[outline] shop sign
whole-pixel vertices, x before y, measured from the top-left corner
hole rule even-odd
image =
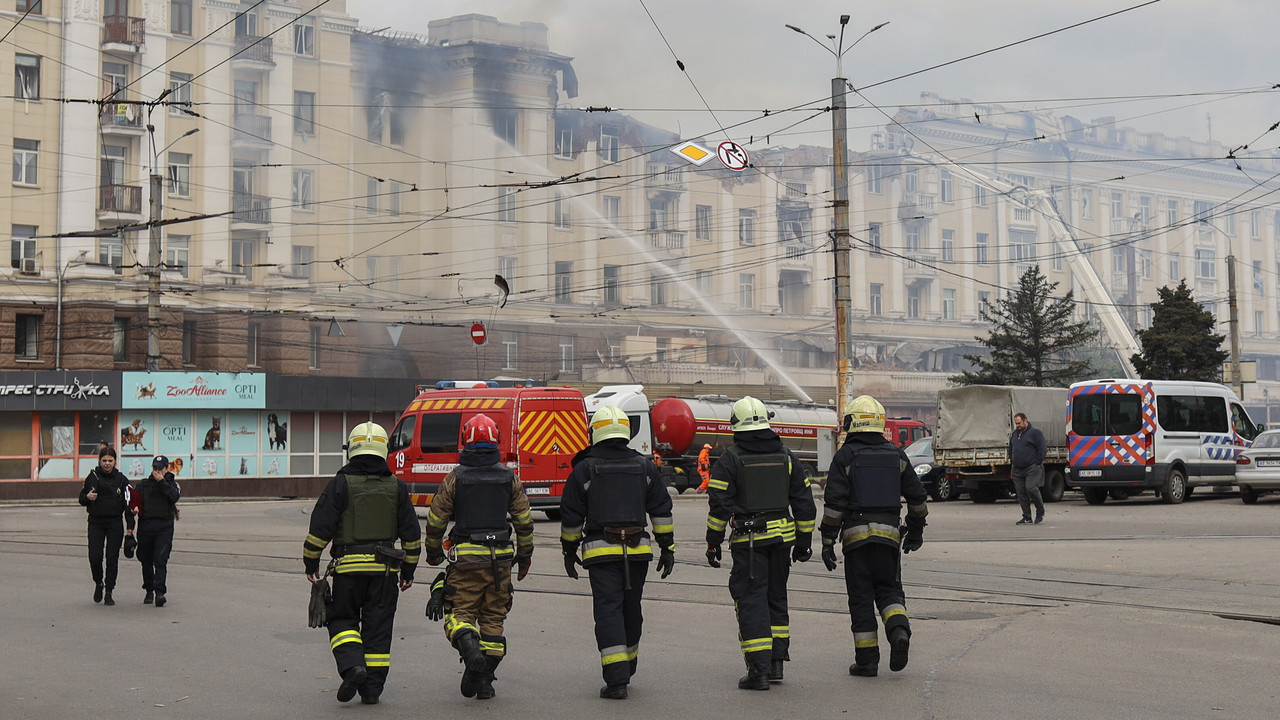
[[[87,400],[93,397],[110,397],[110,386],[91,383],[83,383],[76,377],[70,384],[10,384],[0,385],[0,396],[61,396],[76,400]]]
[[[265,409],[266,388],[264,374],[241,373],[123,372],[121,404],[123,408],[197,409],[202,408],[233,409]]]

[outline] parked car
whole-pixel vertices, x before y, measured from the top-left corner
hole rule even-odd
[[[904,451],[914,466],[915,471],[933,501],[942,502],[958,498],[963,488],[951,479],[946,477],[943,466],[935,463],[933,451],[933,436],[928,436],[919,439],[907,446]]]
[[[1280,430],[1269,430],[1261,433],[1254,440],[1252,446],[1240,453],[1236,459],[1235,478],[1240,490],[1241,499],[1246,504],[1255,504],[1261,495],[1280,491]]]

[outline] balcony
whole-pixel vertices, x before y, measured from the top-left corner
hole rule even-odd
[[[138,136],[142,134],[144,127],[141,111],[141,106],[135,103],[121,103],[105,102],[100,109],[100,129],[105,133]]]
[[[109,49],[121,49],[134,52],[139,51],[145,42],[145,19],[118,15],[104,17],[103,46],[115,46]]]
[[[270,215],[270,198],[266,197],[241,193],[234,193],[232,201],[233,223],[269,224],[271,222]]]
[[[247,144],[267,146],[271,144],[272,117],[254,114],[236,114],[233,118],[233,125],[234,131],[232,140],[233,144]]]
[[[109,184],[100,186],[98,211],[102,213],[118,213],[141,214],[141,199],[142,189],[140,185]]]
[[[235,37],[232,61],[237,62],[241,61],[258,63],[274,66],[272,38],[252,35],[239,35]]]
[[[900,202],[898,215],[899,219],[905,219],[919,217],[926,217],[936,215],[936,198],[933,194],[917,193],[904,193]]]
[[[906,253],[907,262],[904,268],[904,280],[908,285],[919,284],[926,284],[936,279],[939,273],[937,266],[939,259],[937,255],[920,253]]]
[[[650,230],[646,232],[650,247],[661,252],[654,253],[660,257],[684,257],[687,253],[685,243],[686,232],[674,230]]]
[[[647,163],[646,168],[646,187],[651,189],[678,192],[683,191],[685,187],[682,168],[675,166],[670,166],[660,163]]]

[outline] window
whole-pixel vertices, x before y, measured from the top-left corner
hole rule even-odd
[[[196,321],[184,320],[182,327],[182,362],[187,365],[194,364],[196,360],[196,345],[197,325]]]
[[[315,92],[294,91],[293,124],[293,131],[297,134],[315,136]]]
[[[499,188],[497,197],[498,217],[498,221],[503,222],[516,222],[516,190],[509,188]]]
[[[573,159],[573,128],[572,126],[557,120],[556,124],[555,147],[555,156],[562,159]]]
[[[409,127],[409,118],[407,109],[394,107],[388,109],[389,115],[389,144],[393,147],[404,147]]]
[[[554,203],[554,223],[556,228],[567,229],[571,227],[571,218],[568,198],[564,193],[557,191]]]
[[[617,162],[619,158],[620,137],[618,128],[614,126],[606,126],[601,126],[600,133],[600,138],[597,151],[600,158],[608,162]]]
[[[1168,280],[1175,283],[1181,280],[1181,276],[1179,264],[1180,257],[1179,253],[1174,252],[1169,254],[1168,259]]]
[[[1127,254],[1128,248],[1123,246],[1113,248],[1112,267],[1113,273],[1124,273],[1127,269]]]
[[[502,108],[494,111],[493,129],[496,136],[504,142],[513,147],[517,147],[517,124],[518,112],[513,109]]]
[[[978,307],[979,317],[985,320],[990,307],[990,291],[978,291]]]
[[[941,261],[952,261],[954,258],[954,230],[946,229],[941,230]]]
[[[1018,231],[1012,230],[1008,232],[1010,247],[1011,261],[1022,263],[1033,262],[1036,258],[1036,236],[1034,232]]]
[[[1093,215],[1093,190],[1087,188],[1081,190],[1081,216],[1085,219],[1092,219]]]
[[[744,210],[739,210],[738,225],[738,240],[740,245],[750,245],[754,244],[754,227],[756,214],[754,210]]]
[[[620,219],[620,198],[616,196],[602,196],[602,214],[606,222],[613,227],[617,227]]]
[[[170,5],[170,32],[175,34],[188,36],[192,35],[192,0],[171,0]]]
[[[699,270],[695,272],[695,288],[699,294],[705,297],[711,293],[712,287],[712,275],[711,271],[705,270]]]
[[[755,309],[755,304],[754,299],[755,297],[755,274],[739,274],[739,305],[741,309]]]
[[[11,224],[11,267],[17,269],[21,272],[38,269],[37,242],[34,237],[37,233],[37,226]]]
[[[377,143],[381,143],[383,136],[383,128],[384,114],[386,109],[380,104],[377,98],[374,102],[365,108],[366,120],[366,137],[370,142]]]
[[[309,211],[314,210],[313,201],[313,186],[314,178],[313,171],[295,169],[292,173],[292,202],[296,210]]]
[[[696,205],[695,212],[695,240],[710,241],[711,206],[707,205]]]
[[[235,37],[257,37],[257,15],[253,12],[242,12],[235,17]]]
[[[988,192],[986,187],[981,185],[974,185],[974,205],[980,207],[985,207],[988,202]]]
[[[1166,210],[1166,224],[1171,228],[1177,224],[1178,220],[1178,211],[1179,203],[1175,198],[1174,200],[1168,200]]]
[[[309,326],[309,340],[308,344],[309,352],[309,369],[320,369],[321,328],[315,325]]]
[[[1236,213],[1231,212],[1224,215],[1225,233],[1232,236],[1235,236],[1237,231],[1236,224]]]
[[[904,192],[917,192],[919,185],[919,174],[918,169],[912,168],[903,173]]]
[[[868,243],[873,253],[878,254],[882,251],[882,223],[869,223],[868,230]]]
[[[125,362],[127,358],[127,346],[129,323],[128,318],[120,317],[114,318],[113,329],[113,358],[114,362]]]
[[[15,315],[15,358],[22,359],[37,359],[39,355],[39,334],[41,319],[40,315],[19,314]]]
[[[401,206],[401,202],[405,185],[398,181],[393,181],[390,181],[390,189],[388,199],[388,212],[393,216],[398,216],[402,213]]]
[[[294,52],[297,55],[311,57],[315,56],[315,31],[314,20],[310,18],[306,18],[295,22],[293,26]]]
[[[168,234],[166,238],[165,246],[164,269],[179,272],[183,278],[188,278],[190,236]]]
[[[560,357],[561,361],[560,368],[561,372],[574,372],[574,350],[575,338],[572,336],[561,336],[559,341]]]
[[[955,289],[943,289],[942,294],[942,319],[949,320],[955,319]]]
[[[17,100],[40,100],[40,68],[41,58],[37,56],[24,54],[15,54],[15,94]]]
[[[290,274],[294,277],[309,280],[312,278],[312,265],[314,248],[310,246],[306,246],[294,245],[291,250],[291,254],[292,264]]]
[[[388,440],[388,451],[393,452],[405,449],[411,447],[416,425],[417,416],[411,414],[403,417],[393,430]]]
[[[498,259],[498,274],[510,282],[517,276],[517,257],[501,256]]]
[[[1262,224],[1261,211],[1255,210],[1250,212],[1250,237],[1253,239],[1261,239],[1261,226]]]
[[[1209,201],[1196,200],[1193,206],[1193,217],[1198,224],[1208,224],[1212,221],[1213,215],[1213,206]]]
[[[953,188],[954,183],[951,173],[945,170],[940,172],[940,201],[949,203],[954,201]]]
[[[656,199],[649,200],[649,222],[648,226],[650,230],[663,230],[667,229],[668,204],[666,200]]]
[[[98,254],[98,260],[99,264],[111,266],[116,275],[121,275],[123,270],[123,244],[119,235],[110,237],[99,239]]]
[[[124,99],[121,92],[128,84],[128,66],[121,63],[103,62],[103,76],[105,89],[110,88],[109,99]]]
[[[1264,329],[1264,315],[1263,311],[1254,311],[1254,336],[1262,336]]]
[[[189,197],[191,193],[191,165],[192,155],[187,153],[168,152],[168,187],[170,194],[182,197]]]
[[[1153,251],[1144,249],[1138,251],[1139,269],[1140,274],[1143,279],[1151,279],[1152,275],[1153,257]]]
[[[380,181],[376,178],[371,177],[367,179],[366,212],[367,216],[374,216],[378,214],[379,210],[379,187]]]
[[[867,192],[871,194],[881,194],[882,190],[883,168],[877,165],[867,166]]]
[[[572,262],[555,262],[555,302],[558,304],[568,304],[572,303]]]
[[[16,4],[15,8],[17,12],[28,12],[31,14],[42,14],[42,0],[16,0]]]
[[[667,305],[667,281],[664,275],[655,273],[650,275],[650,306],[661,307]]]
[[[169,88],[170,92],[167,100],[169,104],[169,114],[174,115],[185,115],[184,110],[190,110],[192,103],[192,92],[191,83],[193,79],[193,75],[187,73],[169,72]]]
[[[620,302],[619,281],[619,266],[615,265],[605,265],[603,269],[603,301],[607,304],[617,304]]]
[[[230,271],[242,275],[249,280],[252,276],[252,269],[255,262],[254,256],[255,240],[232,240],[231,246]]]
[[[25,185],[37,185],[38,156],[39,142],[35,140],[20,139],[14,138],[13,143],[13,183]]]
[[[365,259],[366,270],[364,278],[367,286],[370,287],[377,283],[380,277],[380,257],[366,254]]]
[[[883,285],[876,283],[870,284],[869,309],[870,315],[875,316],[881,316],[883,311],[882,303]]]
[[[1206,249],[1195,250],[1196,272],[1197,279],[1212,279],[1216,277],[1216,273],[1215,251]]]
[[[917,252],[921,250],[921,242],[920,229],[918,225],[911,223],[906,226],[905,231],[905,249],[909,252]]]
[[[1252,261],[1252,271],[1253,287],[1256,293],[1260,295],[1265,295],[1262,262],[1262,261]]]
[[[246,364],[250,367],[255,367],[259,365],[259,357],[261,334],[261,327],[260,323],[250,322],[247,328],[247,347]]]
[[[907,300],[907,317],[912,318],[919,318],[921,311],[921,291],[919,286],[913,285],[908,287]]]
[[[1152,199],[1148,196],[1140,196],[1139,201],[1139,211],[1138,215],[1140,220],[1143,224],[1149,224],[1153,218],[1152,205]]]
[[[989,235],[986,233],[977,233],[975,242],[976,256],[976,262],[979,264],[987,264],[989,261],[988,253],[989,241]]]
[[[508,370],[513,370],[518,368],[518,354],[519,332],[504,331],[502,335],[503,361],[503,369]]]

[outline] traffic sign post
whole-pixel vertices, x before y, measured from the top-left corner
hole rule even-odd
[[[749,160],[747,152],[742,146],[732,141],[726,141],[719,144],[717,148],[717,154],[723,165],[728,169],[732,171],[741,171],[745,169],[749,166]]]
[[[484,345],[487,341],[487,332],[483,323],[477,322],[471,325],[470,330],[470,336],[474,344],[478,345]]]

